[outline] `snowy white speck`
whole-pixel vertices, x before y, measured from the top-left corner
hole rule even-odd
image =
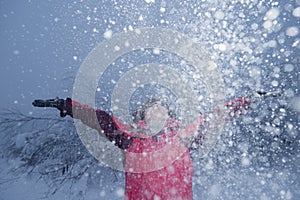
[[[128,28],[130,31],[134,31],[134,29],[132,25],[129,25]]]
[[[292,36],[290,37],[297,36],[299,34],[299,30],[298,27],[292,26],[294,27],[291,27],[287,28],[286,33],[287,36]]]
[[[115,51],[119,51],[120,49],[120,48],[117,44],[114,48]]]
[[[155,0],[145,0],[146,3],[155,3]]]
[[[277,44],[276,40],[271,40],[270,42],[269,40],[268,46],[274,48],[278,45]]]
[[[93,28],[93,32],[96,33],[100,32],[95,28]]]
[[[107,39],[111,39],[112,35],[112,30],[109,30],[107,31],[103,34],[103,36],[106,40]]]
[[[273,87],[277,87],[279,85],[278,81],[275,80],[271,82],[271,84]]]
[[[163,13],[167,10],[163,7],[161,7],[160,10],[161,13]]]
[[[136,34],[141,34],[141,30],[140,29],[136,29],[134,30]]]
[[[160,49],[158,48],[154,48],[153,51],[153,53],[157,55],[160,54]]]
[[[266,19],[270,20],[274,20],[275,19],[279,16],[280,12],[278,8],[273,8],[268,11],[267,12],[265,18],[266,16]]]
[[[226,44],[219,44],[218,47],[219,50],[222,51],[226,51],[227,47]]]
[[[287,64],[285,65],[284,66],[284,70],[285,72],[289,72],[293,71],[294,67],[295,66],[291,64]]]
[[[294,9],[292,14],[294,15],[292,16],[299,17],[300,17],[300,7],[298,7]]]
[[[131,44],[127,41],[125,41],[124,45],[126,46],[124,47],[129,47],[130,45]]]
[[[297,39],[293,42],[292,47],[297,47],[300,43],[300,39]]]
[[[250,162],[249,158],[245,157],[243,157],[241,162],[243,166],[249,166],[250,164]]]
[[[222,20],[225,16],[224,12],[220,11],[217,11],[214,15],[215,18],[219,20]]]
[[[253,23],[251,26],[251,28],[254,30],[258,30],[256,29],[260,26],[256,23]]]
[[[266,29],[270,29],[273,25],[272,21],[268,20],[263,23],[263,27]]]

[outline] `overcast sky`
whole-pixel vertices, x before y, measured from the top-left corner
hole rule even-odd
[[[83,60],[91,50],[95,47],[97,43],[103,41],[103,33],[108,29],[112,29],[114,32],[123,31],[124,27],[130,28],[133,23],[136,27],[155,25],[175,27],[185,27],[186,31],[196,15],[189,10],[191,6],[187,4],[180,5],[175,3],[170,5],[165,2],[148,3],[153,1],[138,1],[134,3],[124,3],[120,6],[109,1],[97,2],[76,3],[76,1],[66,1],[62,2],[57,0],[51,1],[32,1],[2,0],[0,3],[0,35],[0,52],[1,66],[0,81],[1,103],[0,107],[4,108],[11,107],[15,107],[19,109],[28,111],[32,109],[31,104],[32,100],[38,98],[52,98],[58,96],[64,98],[71,95],[70,87],[72,84],[72,80],[76,72]],[[291,18],[281,24],[283,35],[285,27],[299,25],[299,18]],[[280,12],[287,11],[291,13],[295,5],[291,5],[287,3],[280,5]],[[285,42],[281,46],[284,48],[292,44],[298,36],[286,38]],[[267,26],[261,22],[249,22],[249,26],[253,26],[258,23],[258,29]],[[169,24],[162,24],[163,20],[168,19],[161,14],[164,13],[169,14]],[[269,33],[267,41],[271,41],[278,33]],[[295,57],[299,53],[299,49],[295,48],[290,57]],[[219,12],[213,17],[222,18],[225,12]],[[219,38],[214,38],[216,41],[210,41],[210,44],[217,43]],[[176,14],[177,9],[182,9],[179,13],[181,17]],[[97,20],[89,20],[90,16],[97,18]],[[263,13],[268,12],[267,8],[263,8]],[[187,24],[178,24],[182,20]],[[276,13],[271,13],[271,15],[276,17]],[[252,35],[254,39],[260,36]],[[261,18],[264,16],[258,16],[256,20]],[[166,13],[161,7],[165,7]],[[219,50],[222,50],[222,46],[219,46]],[[69,88],[68,92],[63,89]],[[273,51],[277,53],[280,49]],[[206,36],[212,34],[208,32]],[[118,7],[123,9],[119,11]]]
[[[64,52],[69,50],[63,44],[59,45],[59,41],[55,40],[61,36],[59,32],[55,31],[55,27],[51,25],[53,18],[51,14],[57,5],[49,3],[29,3],[26,1],[1,1],[0,10],[1,8],[0,24],[1,28],[0,35],[1,45],[0,49],[1,53],[1,68],[0,79],[1,103],[1,107],[5,108],[10,107],[15,107],[22,110],[27,110],[31,108],[30,106],[32,99],[38,97],[45,98],[60,94],[61,92],[60,80],[65,67],[69,65],[74,64],[71,55]],[[54,91],[56,87],[58,91]]]
[[[94,0],[89,1],[71,0],[0,0],[0,92],[1,96],[0,110],[7,108],[15,108],[26,113],[30,112],[45,114],[41,109],[31,107],[31,102],[36,99],[72,96],[72,84],[78,69],[90,51],[105,39],[106,33],[116,33],[143,27],[161,27],[173,29],[196,38],[218,63],[218,69],[222,72],[228,92],[232,92],[232,96],[239,96],[256,89],[275,90],[282,90],[284,95],[277,99],[269,99],[266,104],[262,105],[252,113],[256,118],[246,118],[243,125],[251,122],[258,124],[258,119],[266,119],[256,128],[246,126],[250,138],[253,131],[260,136],[262,131],[268,132],[269,127],[271,131],[279,124],[282,129],[288,132],[288,128],[299,130],[297,119],[288,107],[291,98],[300,112],[300,106],[295,96],[299,96],[299,61],[295,62],[300,56],[300,1],[273,1],[245,0],[243,5],[230,0],[226,1],[211,0],[207,1],[172,1],[144,0],[128,1]],[[280,181],[287,182],[287,187],[292,187],[293,193],[296,186],[292,180],[281,179],[279,172]],[[264,184],[269,189],[278,190],[275,186]],[[253,189],[259,189],[262,181],[257,179],[258,187]],[[295,156],[295,167],[299,159]],[[55,109],[52,114],[60,115]],[[297,63],[292,65],[283,65],[292,62]],[[251,139],[248,143],[252,144],[256,141]],[[131,62],[120,63],[126,66]],[[284,162],[280,167],[285,168]],[[286,178],[294,175],[295,171]],[[240,134],[241,138],[247,136]],[[248,185],[252,186],[250,181]],[[206,182],[210,181],[209,177]]]

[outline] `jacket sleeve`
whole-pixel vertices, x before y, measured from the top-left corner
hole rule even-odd
[[[85,124],[90,127],[96,130],[101,134],[105,135],[106,137],[107,138],[117,146],[122,149],[128,149],[132,142],[134,138],[128,136],[123,133],[115,122],[116,119],[109,115],[109,114],[102,110],[97,109],[97,110],[89,106],[85,105],[83,105],[75,101],[73,101],[69,98],[67,98],[66,102],[67,110],[66,108],[68,114],[74,118],[79,119]]]

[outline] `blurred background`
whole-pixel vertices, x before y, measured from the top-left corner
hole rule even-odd
[[[91,156],[79,139],[71,117],[60,118],[56,109],[33,108],[31,104],[34,99],[61,98],[71,97],[75,77],[80,66],[91,50],[103,41],[112,38],[115,33],[146,27],[158,27],[172,29],[187,35],[201,44],[212,60],[216,63],[218,72],[222,74],[227,100],[251,94],[255,91],[280,92],[281,96],[261,100],[253,105],[251,110],[225,127],[215,147],[204,159],[196,149],[193,153],[195,172],[193,183],[194,199],[300,199],[299,121],[300,103],[299,89],[300,55],[300,1],[246,0],[221,1],[213,0],[168,2],[156,0],[130,1],[104,1],[82,0],[62,1],[54,0],[40,1],[30,0],[24,1],[0,0],[0,56],[1,60],[0,85],[1,98],[0,111],[1,174],[0,183],[1,199],[124,199],[124,173],[101,165]],[[117,70],[121,67],[154,61],[165,63],[168,57],[170,63],[181,63],[176,56],[170,54],[147,52],[134,52],[121,58],[111,67]],[[99,78],[99,86],[104,87],[98,95],[104,101],[96,106],[109,111],[109,91],[114,86],[110,81],[117,74],[111,73],[109,77]],[[189,69],[184,69],[187,74]]]

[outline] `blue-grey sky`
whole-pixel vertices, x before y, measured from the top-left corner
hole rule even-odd
[[[210,50],[222,61],[221,66],[239,62],[240,67],[231,67],[226,71],[241,76],[248,75],[253,65],[241,60],[237,52],[224,51],[224,47],[229,46],[234,39],[227,36],[233,34],[251,48],[251,54],[243,54],[250,58],[253,54],[258,59],[256,65],[260,62],[264,77],[275,62],[285,62],[285,57],[294,60],[300,47],[290,48],[299,35],[287,37],[286,30],[289,26],[294,27],[299,27],[299,18],[293,16],[292,13],[297,4],[287,3],[273,4],[268,2],[264,4],[253,3],[255,7],[249,10],[243,10],[242,5],[236,4],[233,8],[239,11],[223,10],[226,4],[200,3],[196,1],[179,3],[170,3],[163,1],[115,1],[105,1],[101,2],[95,1],[80,2],[72,1],[16,1],[2,0],[0,6],[1,61],[0,86],[2,96],[1,107],[15,107],[28,110],[31,102],[34,98],[51,98],[56,96],[65,97],[71,95],[72,80],[84,58],[99,42],[103,41],[103,33],[107,30],[111,30],[115,33],[135,27],[141,27],[158,26],[176,29],[198,38],[205,46],[209,45]],[[274,26],[274,30],[265,30],[267,11],[273,7],[278,8],[279,16],[274,12],[270,14],[280,26]],[[262,44],[276,41],[277,49]],[[249,80],[242,86],[254,84]],[[225,18],[226,24],[217,22]],[[255,54],[259,51],[265,52],[261,54]],[[270,63],[264,64],[265,59]],[[249,18],[254,21],[247,20],[247,14]],[[238,48],[232,46],[233,50]],[[256,41],[251,43],[251,39]]]
[[[1,1],[0,9],[1,11],[0,25],[1,29],[0,33],[1,47],[1,70],[0,77],[1,105],[2,108],[13,107],[23,110],[28,110],[32,99],[40,96],[44,98],[61,94],[61,84],[62,74],[67,66],[74,64],[72,58],[69,47],[63,44],[62,34],[57,27],[53,26],[54,20],[52,16],[58,4],[46,1],[45,2],[15,1]],[[58,91],[54,90],[58,87]]]
[[[300,21],[300,1],[245,0],[241,1],[196,0],[188,1],[146,0],[113,0],[92,0],[88,1],[74,0],[46,0],[42,1],[34,0],[19,1],[15,0],[0,0],[0,92],[1,96],[0,110],[7,108],[16,108],[26,113],[33,111],[32,115],[49,114],[42,109],[32,107],[31,102],[37,98],[48,98],[72,96],[72,86],[74,78],[81,64],[91,50],[99,43],[105,40],[105,33],[109,30],[114,33],[145,27],[162,27],[176,30],[196,39],[216,63],[218,70],[222,73],[229,98],[240,96],[257,89],[263,89],[272,91],[281,90],[283,94],[281,98],[268,100],[262,103],[246,117],[241,119],[233,132],[228,131],[225,136],[225,144],[215,151],[229,149],[224,157],[214,154],[213,161],[215,165],[213,171],[203,175],[200,169],[198,194],[204,194],[204,198],[219,190],[219,194],[227,194],[222,188],[224,183],[230,193],[230,185],[238,191],[241,185],[248,189],[244,196],[251,194],[252,180],[256,183],[255,189],[266,192],[272,199],[289,194],[298,195],[296,186],[291,178],[300,179],[294,175],[300,158],[293,156],[294,149],[281,149],[279,145],[286,145],[276,139],[273,132],[280,133],[284,140],[294,145],[297,154],[299,150],[299,143],[292,141],[299,136],[293,134],[299,132],[299,124],[295,112],[291,111],[290,100],[299,95]],[[237,163],[240,158],[239,150],[246,150],[249,146],[249,154],[260,152],[260,145],[265,145],[271,149],[261,149],[271,154],[261,156],[252,155],[251,167],[244,166],[239,163],[234,166],[241,172],[245,171],[251,175],[239,177],[229,183],[230,173],[227,178],[221,173],[228,168],[222,168],[222,162],[229,165],[231,154],[234,154],[232,163]],[[258,165],[274,165],[274,180],[267,173],[262,175],[262,179],[253,177],[256,169],[259,175],[261,169]],[[285,168],[285,153],[292,158],[289,162],[294,168]],[[275,169],[286,171],[283,178]],[[53,116],[59,116],[58,112],[53,110]],[[211,159],[205,167],[210,168]],[[116,66],[124,62],[120,59]],[[270,159],[269,162],[263,162],[265,158]],[[125,66],[132,63],[125,62]],[[279,179],[281,183],[276,185]],[[280,191],[276,191],[278,186]]]
[[[21,110],[30,111],[32,100],[36,98],[50,98],[58,96],[64,98],[71,95],[72,80],[81,63],[88,53],[97,43],[103,41],[103,33],[113,25],[114,32],[120,32],[128,20],[127,26],[136,19],[130,19],[126,17],[117,17],[118,10],[111,7],[116,4],[112,1],[91,1],[82,3],[74,1],[13,1],[5,0],[0,2],[0,26],[1,58],[0,89],[2,96],[0,107],[4,108],[11,107],[15,107]],[[156,15],[149,15],[150,19]],[[94,19],[89,21],[89,16]],[[146,22],[151,24],[151,19]],[[152,7],[156,12],[160,11]],[[154,13],[149,9],[148,13]],[[68,91],[64,90],[68,87]]]

